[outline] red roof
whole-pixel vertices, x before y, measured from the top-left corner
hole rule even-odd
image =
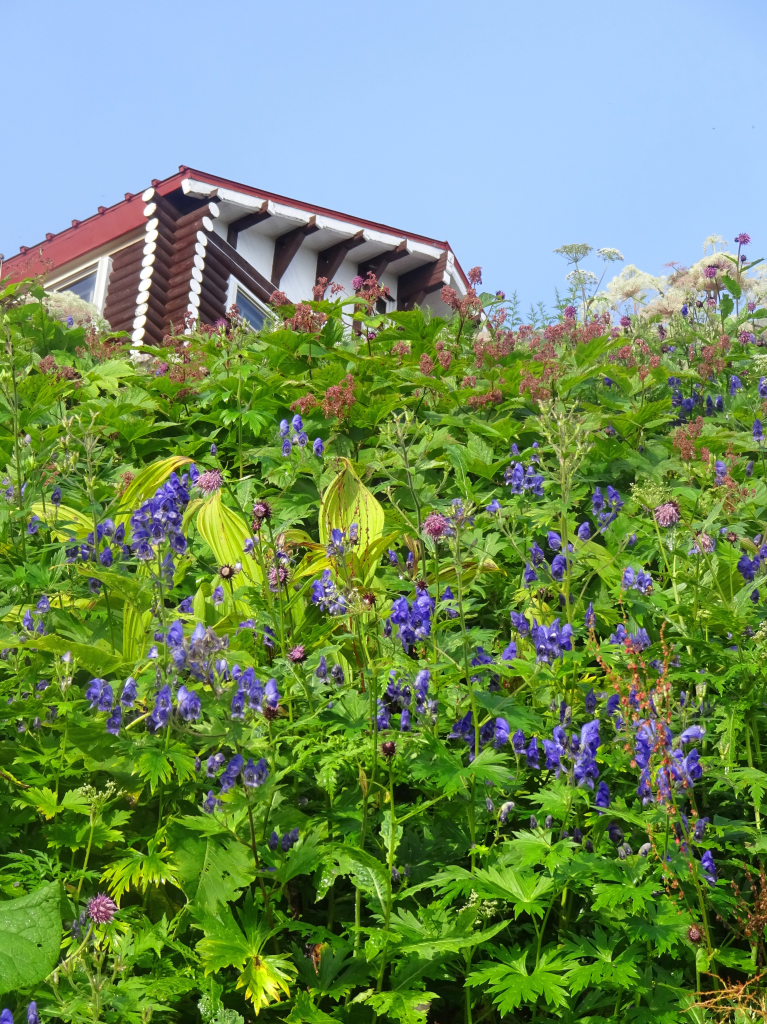
[[[81,222],[73,221],[72,226],[33,246],[22,248],[22,252],[2,263],[2,277],[15,281],[44,272],[51,266],[61,267],[91,252],[128,233],[145,226],[143,211],[145,204],[140,193],[126,193],[125,199]],[[451,249],[447,241],[438,241],[430,238],[279,195],[193,169],[182,165],[178,173],[161,181],[152,181],[155,191],[165,195],[179,189],[183,180],[190,177],[213,186],[218,186],[287,205],[318,215],[327,216],[356,225],[405,237],[445,250]],[[467,285],[468,281],[456,259],[456,268]]]

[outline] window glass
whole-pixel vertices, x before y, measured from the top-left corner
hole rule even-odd
[[[249,323],[254,330],[259,330],[263,327],[265,320],[265,313],[239,288],[236,297],[236,304],[238,308],[240,316]]]
[[[85,301],[91,303],[94,301],[97,275],[97,270],[94,270],[85,276],[74,281],[58,287],[57,290],[62,291],[71,291]]]

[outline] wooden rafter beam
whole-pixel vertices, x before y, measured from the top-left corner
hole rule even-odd
[[[441,288],[445,282],[444,277],[447,266],[447,250],[437,260],[419,267],[400,276],[397,282],[397,307],[401,310],[408,309],[422,302],[427,295]]]
[[[341,266],[348,253],[354,248],[364,243],[364,232],[361,228],[353,237],[344,239],[322,251],[318,252],[317,260],[316,279],[325,278],[330,282]]]
[[[269,218],[271,215],[268,210],[268,201],[264,200],[261,205],[260,209],[250,214],[244,216],[233,222],[228,226],[227,241],[236,250],[239,233]]]
[[[231,245],[216,234],[209,233],[207,251],[216,259],[223,269],[236,278],[239,282],[252,291],[255,296],[262,301],[268,302],[273,292],[277,289],[277,285],[269,281],[234,249]]]
[[[278,287],[281,280],[300,248],[305,238],[319,229],[316,224],[316,216],[312,215],[306,224],[301,225],[276,238],[271,279]]]
[[[359,265],[358,270],[359,276],[365,278],[371,271],[379,281],[382,275],[391,263],[408,255],[407,246],[407,240],[403,239],[394,249],[383,252]]]

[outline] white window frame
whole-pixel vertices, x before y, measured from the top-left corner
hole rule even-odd
[[[232,305],[236,304],[237,292],[242,291],[246,296],[264,315],[265,322],[273,319],[273,313],[263,302],[255,297],[246,286],[245,286],[232,274],[229,279],[226,308],[228,312]]]
[[[97,309],[99,314],[103,314],[112,266],[112,258],[107,255],[84,265],[51,284],[49,290],[53,292],[59,292],[67,290],[68,286],[92,274],[95,269],[96,275],[93,304]]]

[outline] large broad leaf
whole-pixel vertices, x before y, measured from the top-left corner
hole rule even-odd
[[[0,995],[15,990],[28,990],[46,978],[55,966],[59,955],[62,931],[60,908],[60,888],[58,883],[51,883],[23,897],[0,903]]]
[[[58,541],[66,541],[73,537],[78,540],[82,540],[93,531],[93,519],[84,513],[65,505],[55,506],[48,502],[44,505],[40,502],[34,502],[30,508],[31,513],[37,516],[50,527],[52,536]]]
[[[144,501],[153,496],[158,488],[162,485],[172,472],[194,460],[184,456],[172,456],[166,459],[153,463],[145,467],[137,473],[120,499],[120,510],[114,518],[117,524],[127,523],[132,512]]]
[[[384,510],[372,493],[366,488],[347,459],[341,459],[342,468],[323,494],[319,515],[319,532],[322,543],[326,545],[330,542],[332,528],[346,531],[355,522],[359,528],[359,542],[362,550],[383,536]]]
[[[252,538],[252,532],[243,519],[235,512],[222,504],[220,491],[217,491],[199,507],[196,523],[198,532],[211,549],[220,565],[242,563],[244,574],[254,581],[258,570],[255,560],[244,555],[244,547],[246,540]]]
[[[29,646],[41,651],[46,651],[60,655],[69,652],[78,664],[94,674],[105,678],[108,674],[117,672],[123,664],[121,658],[98,647],[79,643],[54,635],[47,635],[31,640]]]
[[[173,828],[168,837],[173,850],[172,866],[182,890],[190,903],[210,914],[215,914],[219,906],[237,900],[242,890],[256,878],[252,852],[231,837],[209,836],[199,836],[180,828]]]
[[[153,595],[151,583],[147,577],[141,578],[138,575],[105,570],[87,565],[77,565],[78,574],[85,578],[92,577],[101,581],[107,588],[110,594],[125,602],[131,603],[138,609],[148,609],[152,603]]]

